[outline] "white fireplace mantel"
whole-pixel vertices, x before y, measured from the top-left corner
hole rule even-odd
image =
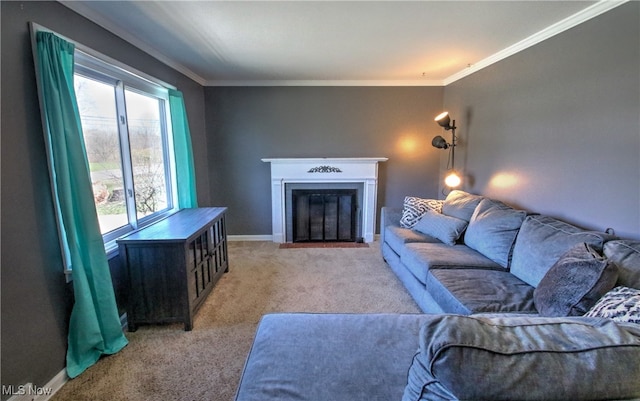
[[[362,211],[363,218],[362,225],[362,235],[365,242],[372,242],[374,238],[376,215],[376,206],[378,175],[378,163],[389,160],[384,157],[368,157],[366,158],[265,158],[261,161],[271,163],[272,222],[272,231],[273,241],[279,243],[286,242],[286,220],[285,185],[291,183],[362,183],[364,189]]]

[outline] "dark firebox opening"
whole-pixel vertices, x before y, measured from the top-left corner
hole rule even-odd
[[[292,194],[292,226],[293,242],[357,242],[357,189],[293,189]]]

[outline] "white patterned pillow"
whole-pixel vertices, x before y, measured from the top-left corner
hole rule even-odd
[[[640,323],[640,290],[622,286],[618,286],[604,295],[584,316],[589,317],[602,317],[611,319],[617,322],[628,323]]]
[[[417,198],[419,197],[406,196],[404,200],[404,204],[402,216],[400,220],[400,226],[404,228],[412,228],[417,223],[427,210],[432,210],[441,213],[444,201],[440,200]]]

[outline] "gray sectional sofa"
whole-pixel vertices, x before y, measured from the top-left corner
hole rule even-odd
[[[235,400],[305,400],[575,400],[640,399],[640,241],[619,239],[610,234],[584,230],[548,216],[535,215],[509,207],[499,201],[454,190],[442,201],[407,198],[404,209],[382,208],[381,254],[425,314],[404,315],[376,314],[276,314],[263,317],[244,370]]]
[[[480,313],[538,313],[534,303],[534,290],[547,272],[561,256],[574,246],[585,243],[601,253],[606,242],[614,240],[615,236],[602,232],[587,231],[548,216],[531,215],[524,211],[514,209],[498,201],[459,191],[452,191],[442,203],[441,218],[456,219],[467,223],[465,232],[451,244],[445,244],[433,235],[442,237],[448,229],[447,223],[427,226],[420,231],[419,225],[409,228],[401,226],[403,209],[382,208],[381,249],[384,258],[409,291],[422,310],[428,313],[454,313],[466,315]],[[640,288],[640,275],[623,274],[619,285]],[[615,247],[610,246],[604,251],[610,254],[615,252]]]

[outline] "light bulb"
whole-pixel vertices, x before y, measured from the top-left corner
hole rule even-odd
[[[446,111],[441,113],[434,118],[434,121],[439,122],[441,120],[445,119],[445,117],[447,117],[449,113]]]
[[[450,172],[445,178],[445,183],[448,187],[453,188],[458,187],[461,183],[461,179],[459,175],[454,171]]]

